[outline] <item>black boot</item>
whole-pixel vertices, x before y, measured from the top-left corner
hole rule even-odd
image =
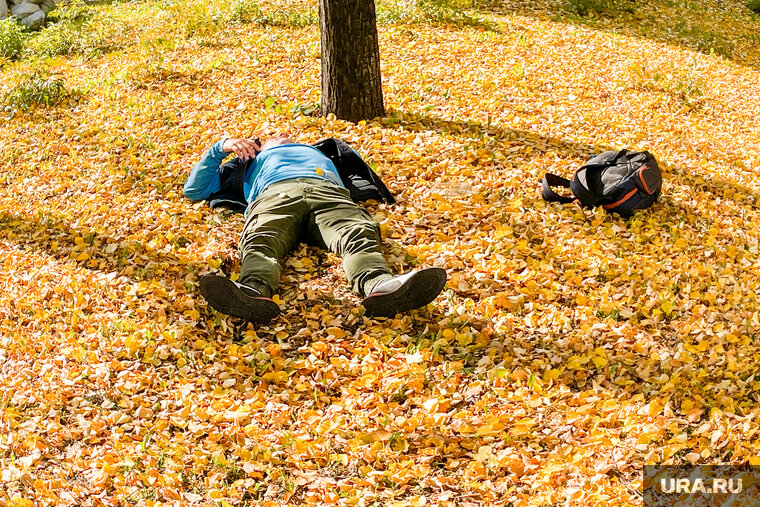
[[[381,280],[373,287],[362,303],[368,316],[388,317],[417,308],[424,306],[433,301],[443,289],[447,279],[445,270],[440,268],[426,268],[421,270]]]
[[[236,282],[226,277],[211,275],[200,276],[200,291],[210,306],[221,313],[245,319],[253,323],[266,323],[280,314],[280,308],[272,299],[261,295],[256,289]]]

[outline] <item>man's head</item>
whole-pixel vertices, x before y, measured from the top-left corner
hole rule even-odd
[[[265,141],[261,147],[262,151],[273,147],[282,145],[295,143],[296,142],[284,134],[278,134],[278,135],[271,137]]]

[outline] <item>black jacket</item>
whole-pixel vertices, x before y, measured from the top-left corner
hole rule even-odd
[[[350,191],[352,201],[359,202],[373,199],[391,204],[395,203],[395,199],[379,177],[349,145],[340,139],[328,138],[317,142],[312,145],[321,151],[334,163],[345,186]],[[243,160],[239,158],[235,158],[219,167],[221,189],[208,197],[210,207],[214,209],[218,207],[226,207],[238,212],[242,212],[246,209],[247,205],[243,187],[245,173],[254,159]]]

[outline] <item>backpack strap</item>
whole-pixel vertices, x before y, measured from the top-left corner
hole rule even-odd
[[[396,203],[395,199],[381,179],[347,143],[337,138],[327,138],[311,145],[323,152],[335,165],[343,183],[350,193],[353,201],[358,202],[373,199],[391,204]]]
[[[623,149],[618,151],[609,151],[599,154],[590,156],[582,165],[581,167],[596,168],[606,168],[614,165],[621,159],[627,156],[631,153],[630,150]]]
[[[546,173],[542,181],[542,198],[549,202],[559,202],[563,204],[574,202],[575,198],[562,196],[556,193],[551,187],[571,188],[570,181],[561,177],[550,173]]]
[[[244,186],[245,182],[245,175],[248,169],[255,160],[255,156],[243,162],[241,167],[237,170],[235,175],[236,177],[234,189],[236,193],[243,196],[245,200]]]
[[[210,209],[215,209],[218,207],[226,207],[234,211],[243,212],[247,208],[247,204],[244,189],[244,181],[245,173],[254,159],[243,160],[239,158],[234,158],[219,167],[219,173],[221,186],[220,190],[212,194],[208,197]]]
[[[602,171],[608,166],[586,166],[584,165],[577,170],[569,184],[571,190],[583,206],[589,207],[597,205],[600,197],[591,190],[588,180],[588,173],[596,171],[597,173]]]

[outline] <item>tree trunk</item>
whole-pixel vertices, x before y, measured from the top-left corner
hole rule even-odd
[[[383,115],[384,109],[381,82],[379,49],[374,0],[320,0],[321,56],[322,115],[334,113],[336,117],[354,122]]]

